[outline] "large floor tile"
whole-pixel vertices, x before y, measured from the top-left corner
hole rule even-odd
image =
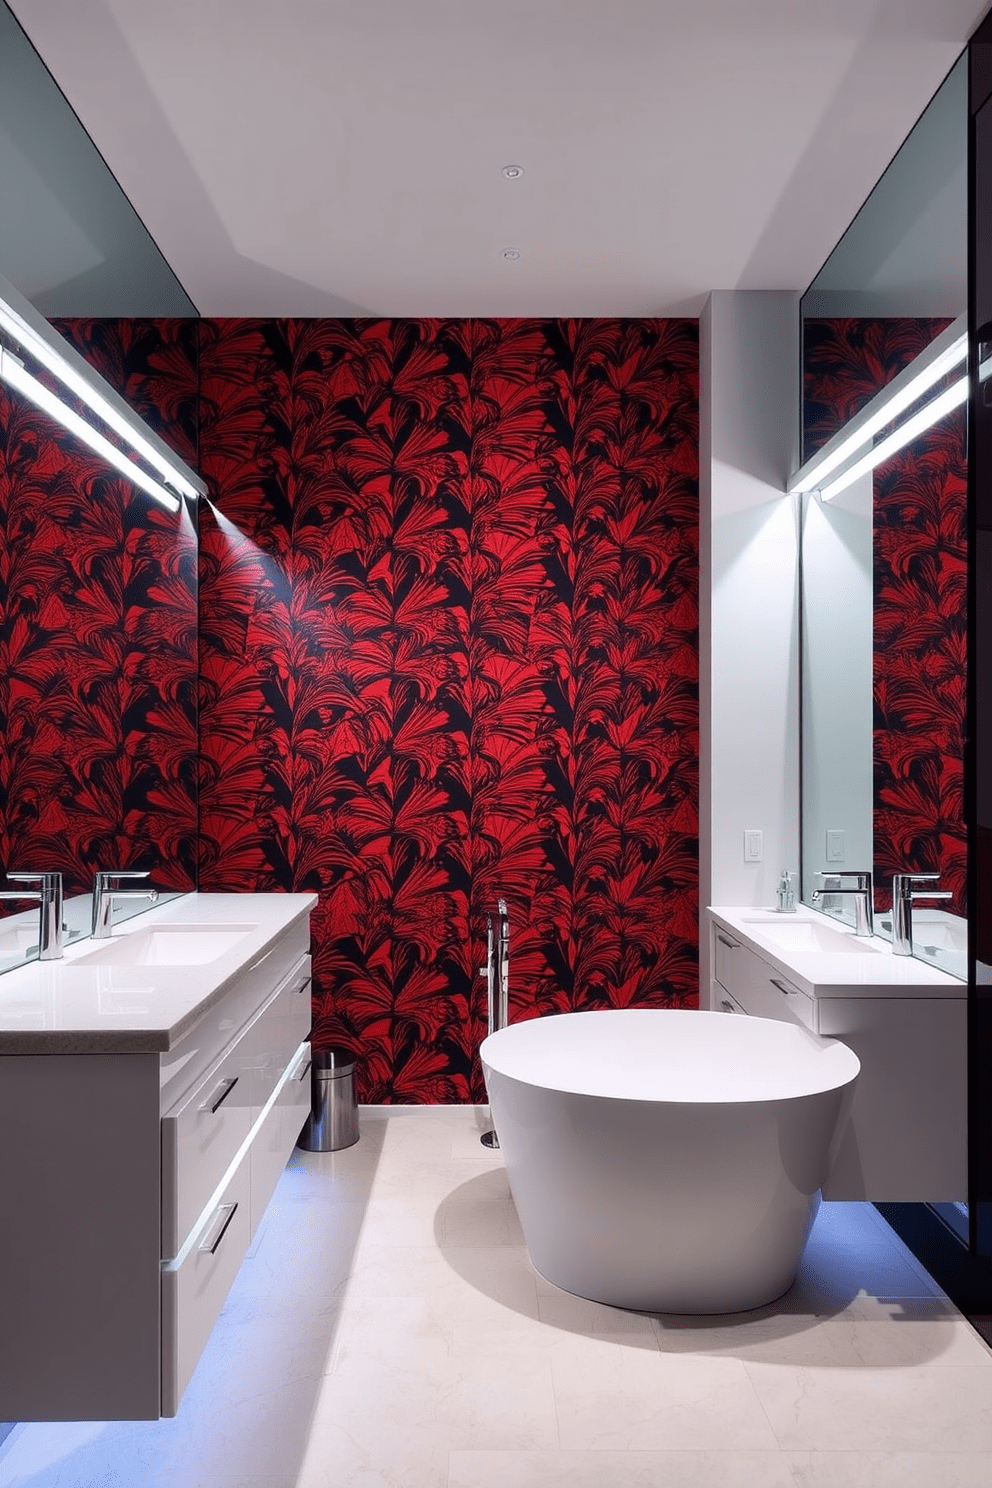
[[[853,1451],[865,1452],[992,1453],[992,1378],[986,1367],[803,1368],[767,1363],[744,1364],[780,1446],[786,1450]]]
[[[803,1367],[849,1368],[947,1365],[992,1366],[992,1351],[949,1302],[932,1296],[882,1300],[864,1294],[853,1299],[841,1313],[823,1317],[764,1309],[758,1314],[742,1314],[707,1319],[660,1317],[653,1320],[662,1351],[678,1354],[702,1354]]]
[[[603,1451],[509,1452],[452,1451],[448,1488],[795,1488],[795,1480],[779,1452],[649,1451]]]
[[[552,1366],[562,1448],[577,1450],[771,1450],[778,1445],[743,1365],[737,1360],[665,1355],[657,1351],[620,1346],[605,1338],[561,1341],[554,1352]]]
[[[867,1453],[837,1451],[782,1454],[791,1467],[796,1488],[987,1488],[992,1478],[992,1463],[986,1453],[943,1452],[939,1454],[920,1452]]]
[[[397,1460],[405,1448],[418,1455],[436,1447],[514,1449],[557,1448],[558,1442],[557,1420],[549,1360],[540,1353],[529,1354],[495,1334],[470,1356],[446,1350],[437,1338],[422,1338],[415,1347],[398,1353],[387,1369],[380,1360],[343,1350],[335,1372],[325,1377],[311,1426],[311,1444],[322,1436],[344,1434],[370,1454],[380,1453],[382,1460]]]

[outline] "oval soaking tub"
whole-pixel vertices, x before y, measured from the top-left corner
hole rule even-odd
[[[847,1116],[860,1061],[846,1046],[787,1023],[710,1012],[628,1009],[554,1015],[508,1026],[483,1041],[481,1055],[494,1121],[530,1258],[543,1277],[574,1294],[627,1309],[684,1313],[716,1313],[752,1309],[776,1299],[792,1283]]]

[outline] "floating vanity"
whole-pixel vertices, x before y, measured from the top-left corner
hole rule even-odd
[[[825,1199],[953,1203],[967,1198],[966,1079],[966,984],[912,957],[895,956],[886,940],[861,938],[829,916],[805,909],[789,915],[753,908],[709,909],[713,976],[710,991],[710,1009],[795,1022],[817,1035],[839,1038],[860,1057],[861,1072],[837,1162],[823,1191]]]
[[[58,961],[32,963],[0,979],[0,1164],[4,1217],[0,1230],[0,1307],[5,1341],[0,1353],[0,1418],[13,1421],[147,1419],[174,1414],[309,1109],[309,915],[317,900],[312,894],[192,895],[132,919],[106,940],[81,940]]]

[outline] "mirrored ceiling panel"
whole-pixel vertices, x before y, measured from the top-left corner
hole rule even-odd
[[[0,1],[0,196],[0,271],[47,317],[190,317],[198,313],[8,6]]]

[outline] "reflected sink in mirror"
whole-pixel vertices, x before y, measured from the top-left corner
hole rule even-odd
[[[208,964],[222,957],[257,927],[250,925],[217,925],[176,924],[151,927],[104,941],[96,948],[74,959],[72,966],[152,966],[166,968]]]
[[[798,919],[775,922],[753,919],[744,922],[754,927],[754,933],[782,949],[803,952],[857,954],[878,954],[878,948],[868,939],[855,937],[852,932],[833,928],[814,921]]]
[[[15,923],[0,926],[0,957],[19,956],[32,949],[37,950],[39,942],[39,930],[36,910],[31,917],[31,924]]]

